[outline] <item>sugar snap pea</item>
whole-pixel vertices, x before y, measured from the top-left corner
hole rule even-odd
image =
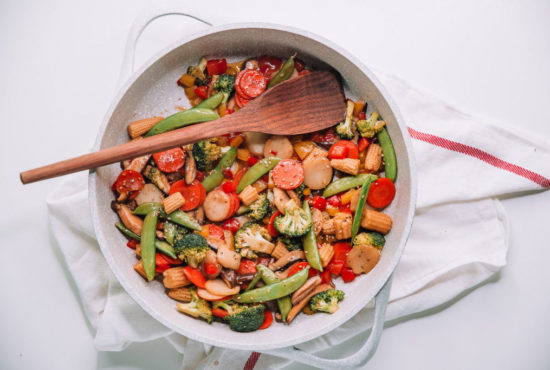
[[[394,183],[397,175],[397,163],[396,156],[393,144],[391,139],[385,127],[380,132],[376,133],[383,153],[385,166],[385,177],[389,178]]]
[[[258,270],[256,274],[245,290],[245,292],[246,292],[253,289],[261,278],[262,278],[262,274],[261,270]]]
[[[220,185],[224,177],[223,170],[232,166],[236,158],[237,152],[237,147],[231,147],[224,155],[220,160],[216,166],[211,172],[208,176],[203,179],[202,184],[206,191],[209,192],[215,188]]]
[[[212,109],[212,110],[218,107],[222,101],[224,97],[224,93],[218,92],[210,97],[210,98],[204,100],[200,103],[191,109],[196,109],[201,108]]]
[[[281,315],[282,321],[286,323],[286,319],[292,307],[291,299],[290,295],[277,299],[278,308]],[[270,285],[281,281],[275,276],[274,272],[262,264],[258,264],[257,267],[258,271],[262,273],[262,279],[265,284]]]
[[[320,257],[316,238],[315,229],[314,227],[311,227],[309,231],[304,235],[303,240],[303,245],[304,251],[307,261],[311,267],[319,271],[323,271],[322,265]],[[312,217],[309,205],[307,201],[303,201],[303,208],[308,218],[312,220]]]
[[[214,120],[219,118],[219,115],[211,109],[203,108],[195,108],[179,112],[167,117],[159,122],[148,131],[145,136],[148,137],[186,126],[191,124],[204,122]]]
[[[294,61],[295,55],[293,55],[287,59],[282,65],[280,69],[271,79],[268,85],[268,89],[288,79],[292,74],[294,70],[295,65]]]
[[[251,167],[247,171],[242,178],[239,183],[236,190],[238,194],[247,186],[252,184],[264,175],[274,168],[281,159],[277,157],[269,157],[263,159],[259,161]]]
[[[139,205],[134,209],[133,214],[141,216],[145,216],[152,211],[158,211],[160,216],[166,219],[166,215],[164,211],[162,203],[158,202],[147,202]]]
[[[273,284],[251,290],[238,295],[233,298],[236,302],[243,303],[248,303],[263,302],[287,296],[300,288],[306,281],[308,277],[310,267],[308,266],[292,276]]]
[[[156,229],[159,212],[157,209],[148,213],[145,217],[143,224],[141,240],[141,252],[142,262],[148,282],[154,279],[156,262],[155,253],[156,249],[155,244]]]
[[[368,178],[372,178],[372,181],[375,181],[378,177],[372,174],[361,174],[356,176],[343,177],[333,182],[326,187],[323,193],[323,197],[328,197],[348,190],[362,185]]]
[[[361,223],[362,215],[366,200],[370,186],[373,181],[374,180],[370,177],[365,180],[362,186],[361,192],[358,201],[355,213],[352,224],[352,231],[351,240],[353,241],[358,232]]]
[[[176,259],[177,257],[175,253],[174,248],[169,244],[161,240],[155,239],[155,248],[159,251],[163,253],[172,258]],[[122,223],[116,223],[115,226],[125,235],[129,237],[138,241],[141,241],[141,237],[133,232],[129,229],[125,227]]]

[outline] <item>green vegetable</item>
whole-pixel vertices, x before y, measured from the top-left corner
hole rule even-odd
[[[192,110],[201,108],[210,109],[212,110],[218,107],[223,100],[224,98],[224,94],[222,93],[217,93],[206,99],[201,102],[192,108],[190,109]]]
[[[205,238],[199,234],[195,233],[189,233],[191,234],[179,235],[177,236],[174,242],[174,248],[177,255],[179,259],[184,260],[192,267],[196,268],[205,258],[207,253],[209,249],[207,242]]]
[[[327,198],[328,197],[357,187],[362,185],[368,178],[372,178],[372,181],[375,181],[378,177],[372,174],[362,174],[355,176],[343,177],[333,182],[326,187],[323,193],[323,197]]]
[[[179,233],[180,234],[184,235],[191,232],[191,230],[185,227],[180,226],[175,223],[167,221],[164,224],[164,226],[163,231],[165,239],[170,245],[174,245],[175,240]]]
[[[319,271],[323,271],[323,269],[319,253],[314,227],[310,227],[309,231],[308,231],[303,238],[303,245],[304,251],[307,261],[311,267]],[[312,220],[312,217],[308,202],[303,202],[303,209],[309,219]]]
[[[258,272],[262,273],[262,279],[265,284],[268,285],[274,284],[280,282],[280,278],[279,280],[271,269],[261,264],[258,264],[257,267]],[[290,296],[285,296],[277,299],[278,308],[281,315],[282,321],[286,323],[287,316],[291,309],[292,305]]]
[[[166,216],[165,212],[164,211],[162,203],[158,202],[146,202],[148,203],[143,203],[139,205],[134,209],[133,214],[141,216],[144,216],[153,211],[158,211],[160,216],[165,218]]]
[[[186,213],[180,210],[176,210],[169,215],[167,217],[168,220],[185,227],[193,230],[200,231],[202,229],[200,224],[192,217]]]
[[[280,69],[271,79],[268,85],[268,89],[273,87],[278,84],[288,79],[292,74],[294,70],[294,61],[295,55],[289,57],[282,65]]]
[[[209,140],[204,140],[194,143],[192,147],[192,153],[195,160],[196,165],[197,169],[203,171],[208,172],[214,168],[214,164],[221,156],[221,147],[216,144],[212,139],[207,139]]]
[[[267,229],[255,222],[249,221],[242,225],[239,230],[235,234],[234,238],[235,244],[235,251],[240,253],[244,258],[255,258],[256,256],[254,252],[266,253],[270,253],[273,248],[273,244],[271,242],[271,237]]]
[[[213,318],[211,309],[207,301],[199,297],[196,293],[195,289],[190,289],[190,293],[192,297],[191,302],[187,303],[177,303],[177,307],[178,311],[193,317],[197,318],[201,318],[205,320],[210,324]]]
[[[310,309],[315,312],[325,312],[331,314],[335,312],[339,309],[338,302],[344,299],[344,291],[334,289],[330,289],[316,294],[310,299],[309,305]]]
[[[370,177],[365,180],[362,186],[352,224],[352,233],[351,238],[353,239],[357,234],[359,230],[361,222],[363,211],[368,193],[373,179]]]
[[[120,222],[116,222],[118,223],[115,223],[116,228],[120,231],[126,236],[128,237],[136,240],[139,241],[141,240],[141,237],[129,229],[123,224]]]
[[[250,210],[249,206],[241,205],[237,211],[236,213],[238,217],[245,214],[249,212]]]
[[[206,58],[202,57],[197,66],[189,66],[186,73],[194,77],[195,77],[195,85],[200,86],[205,85],[208,83],[208,79],[204,73],[205,67],[206,69],[207,62]]]
[[[165,193],[169,193],[169,185],[166,184],[164,180],[165,180],[163,173],[157,168],[153,160],[151,160],[150,164],[146,166],[146,167],[142,173],[148,179],[158,188]]]
[[[385,243],[385,239],[384,235],[377,232],[363,232],[356,235],[353,239],[352,246],[363,245],[371,245],[376,247],[381,250]]]
[[[224,178],[223,170],[232,166],[236,158],[237,152],[237,147],[231,147],[223,156],[218,163],[212,172],[208,176],[203,179],[202,184],[206,191],[209,192],[215,188],[220,185]]]
[[[298,187],[294,189],[294,191],[300,200],[303,200],[304,195],[303,193],[306,187],[304,183],[302,182]]]
[[[245,290],[245,292],[250,290],[254,288],[260,279],[261,279],[262,275],[261,271],[258,271],[254,277]]]
[[[354,138],[355,134],[352,120],[354,105],[353,101],[349,100],[347,102],[347,108],[345,117],[345,121],[339,123],[336,128],[336,132],[342,140],[350,140]]]
[[[155,252],[156,250],[155,246],[156,228],[159,212],[160,211],[152,211],[146,215],[143,223],[141,239],[141,254],[143,266],[146,274],[147,280],[150,281],[154,279],[156,262]]]
[[[225,309],[229,314],[223,318],[223,321],[228,323],[231,329],[238,332],[249,332],[257,330],[263,323],[265,319],[264,313],[265,309],[265,306],[261,304],[249,305],[251,306],[235,303],[230,303],[227,301],[215,302],[213,307]]]
[[[259,161],[251,167],[247,171],[242,178],[237,187],[237,193],[240,193],[246,186],[250,185],[274,168],[281,159],[277,157],[269,157],[263,159]]]
[[[230,95],[234,89],[235,81],[235,76],[226,74],[223,74],[218,77],[213,86],[213,88],[222,93],[223,95],[223,103],[226,103]]]
[[[165,242],[157,239],[155,239],[155,247],[158,251],[163,253],[172,258],[177,258],[177,257],[172,246]],[[126,236],[141,242],[141,237],[133,232],[127,228],[121,223],[116,223],[115,226]]]
[[[308,265],[307,267],[293,275],[292,276],[273,284],[251,290],[233,297],[234,300],[241,303],[248,303],[263,302],[287,296],[300,288],[306,281],[308,277],[310,267]]]
[[[270,210],[270,203],[266,193],[261,193],[255,201],[249,205],[250,212],[248,213],[248,217],[255,221],[260,221],[267,216]]]
[[[289,200],[284,206],[285,214],[275,218],[273,225],[278,232],[292,237],[303,236],[312,228],[312,221],[311,217],[308,217],[305,211],[299,207],[293,200]]]
[[[204,122],[214,120],[219,118],[219,115],[211,109],[201,108],[196,108],[195,108],[182,111],[169,116],[159,122],[148,131],[145,136],[148,137],[163,133],[169,131],[186,126],[191,124]]]
[[[385,128],[377,134],[377,136],[383,153],[385,166],[385,177],[389,178],[394,183],[397,175],[397,161],[393,144],[391,139]]]
[[[356,122],[357,129],[358,129],[362,137],[371,138],[376,134],[382,130],[386,123],[382,120],[378,120],[378,113],[373,112],[368,120],[360,120]]]
[[[279,236],[279,240],[283,242],[288,250],[290,251],[299,250],[303,249],[303,242],[301,237],[292,237],[282,234],[280,235]]]

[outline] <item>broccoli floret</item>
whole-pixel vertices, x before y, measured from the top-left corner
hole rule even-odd
[[[274,226],[279,233],[294,237],[303,236],[308,232],[312,225],[312,219],[308,217],[305,211],[296,204],[293,200],[289,200],[284,206],[285,212],[284,216],[275,217]]]
[[[309,304],[310,309],[315,312],[325,312],[331,314],[335,312],[339,309],[338,303],[344,298],[344,292],[340,290],[331,289],[318,293],[312,297]]]
[[[304,183],[302,182],[298,187],[294,189],[294,191],[300,200],[303,200],[304,195],[303,193],[306,187]]]
[[[336,132],[340,138],[346,140],[350,140],[354,138],[355,134],[353,126],[352,118],[353,114],[354,104],[352,101],[348,100],[346,113],[344,121],[339,123],[336,128]]]
[[[381,120],[378,120],[379,116],[377,112],[373,112],[368,120],[359,120],[356,124],[359,131],[362,137],[371,138],[375,136],[375,134],[381,131],[385,125],[385,121]]]
[[[353,240],[353,246],[360,245],[371,245],[381,250],[385,243],[385,236],[377,232],[363,232],[355,236]]]
[[[193,144],[192,151],[193,156],[195,160],[196,166],[199,170],[207,172],[214,168],[214,164],[221,156],[221,147],[215,144],[213,140],[203,140]]]
[[[196,233],[184,234],[186,235],[180,234],[176,235],[174,242],[174,250],[179,259],[184,260],[192,267],[196,268],[204,259],[209,249],[206,239],[202,236]]]
[[[241,256],[248,258],[256,258],[254,252],[269,253],[274,249],[274,245],[271,241],[271,236],[267,230],[256,222],[249,221],[244,224],[235,234],[234,238],[235,242],[235,250],[241,254]]]
[[[261,304],[247,305],[235,303],[230,303],[226,301],[214,303],[216,308],[221,308],[227,311],[229,313],[222,319],[227,323],[228,323],[231,329],[238,332],[249,332],[257,330],[263,323],[265,319],[264,313],[265,309],[265,306]]]
[[[215,89],[224,94],[223,103],[226,103],[228,99],[234,88],[235,80],[235,76],[226,74],[223,74],[218,77],[213,86],[214,88]]]
[[[199,86],[208,84],[208,80],[204,72],[207,62],[206,58],[203,57],[197,66],[189,66],[186,73],[194,77],[195,77],[195,85]]]
[[[163,231],[165,239],[169,244],[173,246],[176,239],[181,237],[186,234],[190,233],[191,231],[190,229],[176,224],[168,221],[165,221]]]
[[[301,237],[291,237],[284,235],[280,235],[279,238],[285,245],[288,250],[291,251],[298,250],[302,249],[303,244],[302,239]]]
[[[195,289],[189,289],[192,298],[191,302],[187,303],[177,303],[177,308],[179,312],[183,313],[196,318],[202,318],[210,324],[213,318],[211,309],[209,303],[197,295]]]
[[[267,193],[261,193],[258,197],[253,203],[249,205],[250,211],[248,214],[248,217],[255,221],[259,221],[263,219],[263,218],[267,216],[270,210],[270,203],[267,197]]]

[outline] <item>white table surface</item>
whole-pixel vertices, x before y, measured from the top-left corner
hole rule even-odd
[[[4,0],[0,2],[0,116],[1,122],[0,149],[6,170],[0,182],[3,196],[0,218],[0,236],[3,261],[0,271],[0,288],[3,293],[0,311],[0,369],[177,369],[182,358],[164,341],[133,345],[119,353],[98,353],[93,346],[93,331],[87,324],[62,257],[49,238],[45,197],[60,180],[52,180],[23,187],[18,180],[19,171],[81,153],[90,147],[116,88],[127,32],[134,18],[145,7],[154,3],[141,0],[61,1]],[[234,1],[195,2],[203,7],[200,13],[216,24],[239,21],[261,21],[287,24],[313,31],[340,44],[371,65],[377,66],[417,83],[461,107],[523,127],[550,139],[550,2],[546,1],[503,2],[494,0],[431,1],[352,1],[324,7],[313,1],[248,2]],[[540,192],[502,200],[511,224],[508,265],[487,283],[432,311],[387,325],[378,350],[366,369],[550,369],[550,291],[550,237],[548,219],[550,192]],[[138,48],[138,63],[145,61],[152,53],[187,33],[206,27],[189,20],[174,17],[154,23],[144,34]],[[350,351],[359,346],[359,339],[350,344]]]

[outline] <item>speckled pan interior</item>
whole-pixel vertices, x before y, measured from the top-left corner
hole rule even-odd
[[[389,235],[379,263],[371,273],[358,277],[353,283],[344,284],[337,278],[337,286],[347,294],[340,308],[334,315],[299,315],[289,326],[277,324],[268,329],[245,334],[231,331],[226,325],[219,323],[207,324],[179,313],[175,310],[175,302],[166,295],[161,282],[146,283],[132,268],[136,261],[133,251],[125,246],[125,239],[113,225],[119,218],[109,207],[113,197],[110,186],[120,171],[118,164],[102,167],[90,173],[89,190],[93,222],[101,249],[114,274],[126,290],[141,307],[164,325],[185,336],[213,345],[237,349],[264,350],[290,346],[318,337],[339,326],[358,312],[373,298],[394,270],[403,251],[413,218],[416,190],[413,154],[406,129],[397,109],[374,75],[360,62],[341,48],[324,39],[304,31],[277,25],[249,23],[220,26],[184,39],[160,52],[128,80],[114,99],[98,135],[95,149],[102,149],[128,141],[126,126],[130,121],[151,116],[165,116],[175,112],[178,105],[188,106],[184,91],[175,83],[189,64],[196,64],[200,56],[239,58],[266,54],[284,57],[297,52],[299,57],[308,64],[320,69],[331,68],[342,76],[347,96],[364,98],[369,104],[369,110],[376,109],[385,120],[395,147],[398,162],[397,195],[391,206],[385,210],[394,220],[393,228]]]

